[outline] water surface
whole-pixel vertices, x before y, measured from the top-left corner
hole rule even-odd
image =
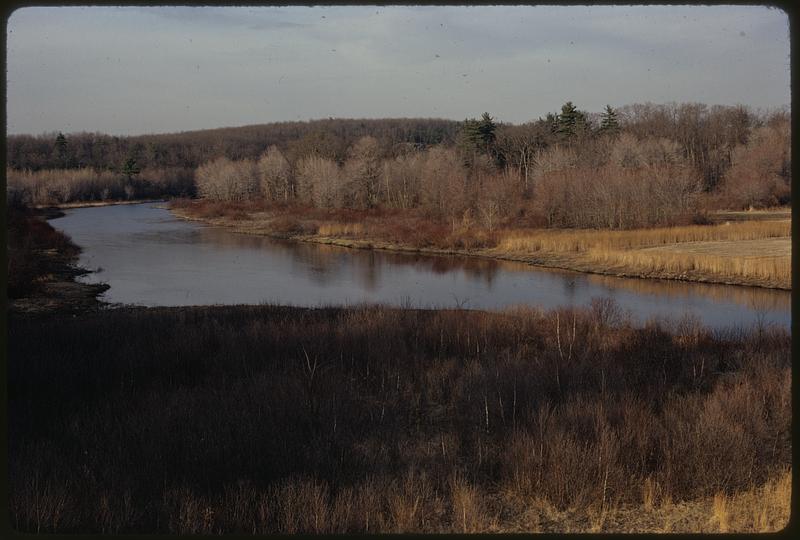
[[[748,326],[758,321],[790,327],[790,292],[746,287],[612,277],[536,268],[525,264],[468,257],[394,253],[279,240],[234,233],[227,230],[177,219],[159,203],[68,209],[64,217],[51,220],[52,225],[68,234],[83,250],[79,265],[100,271],[80,278],[87,282],[107,282],[111,287],[102,297],[106,302],[158,306],[278,303],[300,306],[347,305],[365,302],[420,307],[461,307],[481,309],[499,309],[516,305],[531,305],[547,309],[562,306],[585,306],[594,298],[611,298],[640,322],[653,318],[677,318],[690,313],[711,327]]]

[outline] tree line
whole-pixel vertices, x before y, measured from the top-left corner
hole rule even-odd
[[[457,225],[476,222],[489,229],[527,217],[551,227],[629,228],[673,224],[690,218],[710,202],[736,207],[765,206],[788,203],[790,192],[789,118],[786,112],[760,116],[743,107],[707,107],[693,104],[629,106],[618,111],[608,105],[602,115],[592,115],[567,102],[560,112],[520,126],[498,124],[489,113],[463,122],[452,145],[441,144],[392,152],[371,136],[362,137],[349,147],[343,162],[316,150],[299,158],[286,154],[277,145],[270,146],[258,159],[234,161],[222,156],[197,168],[195,179],[200,197],[230,201],[261,198],[270,203],[297,202],[315,207],[368,209],[376,206],[421,210],[430,217]]]
[[[392,208],[421,211],[431,218],[454,224],[476,222],[491,230],[502,223],[525,220],[556,227],[626,228],[669,224],[686,219],[708,203],[733,207],[766,206],[788,203],[790,192],[790,129],[788,111],[756,112],[742,106],[708,106],[701,104],[638,104],[615,109],[608,105],[601,114],[587,113],[568,101],[560,111],[521,125],[497,123],[489,113],[460,122],[441,120],[330,120],[283,123],[174,134],[122,138],[85,134],[50,137],[49,156],[45,137],[13,136],[9,138],[9,186],[28,186],[17,191],[30,200],[63,200],[86,197],[127,198],[160,190],[170,196],[194,196],[223,201],[261,199],[270,204],[298,203],[321,208]],[[33,140],[41,150],[22,151]],[[48,168],[36,170],[37,155]],[[114,149],[112,153],[94,152],[94,148]],[[82,182],[66,180],[70,176],[83,178]],[[83,165],[91,155],[95,165]],[[107,191],[92,189],[106,183]]]
[[[238,127],[210,129],[177,133],[130,136],[115,136],[99,133],[47,133],[39,135],[12,135],[7,138],[7,164],[11,169],[26,170],[95,168],[93,169],[119,171],[127,160],[132,159],[142,168],[195,168],[207,161],[223,156],[233,160],[257,158],[268,146],[275,145],[288,154],[304,154],[313,149],[340,161],[344,159],[348,147],[358,138],[368,135],[380,140],[382,145],[388,148],[407,145],[451,144],[460,128],[459,122],[439,119],[325,119],[300,122],[284,122]]]

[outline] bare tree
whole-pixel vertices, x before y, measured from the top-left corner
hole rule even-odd
[[[232,161],[223,157],[207,163],[199,167],[196,172],[197,191],[201,197],[217,200],[230,201],[246,200],[258,193],[258,185],[255,164],[250,160]]]
[[[300,159],[297,169],[297,183],[298,197],[302,200],[318,207],[342,207],[344,200],[344,188],[341,171],[333,160],[314,155]]]
[[[359,208],[366,208],[375,206],[379,201],[379,183],[382,170],[382,164],[380,160],[380,148],[377,140],[369,135],[358,140],[349,151],[343,172],[347,185],[347,205]]]
[[[268,148],[262,155],[256,164],[260,185],[262,195],[268,200],[273,201],[288,201],[293,192],[293,188],[291,174],[291,168],[289,163],[278,148],[273,145]]]
[[[423,156],[419,151],[399,156],[392,160],[385,161],[383,165],[382,176],[381,198],[387,206],[404,209],[408,209],[418,205],[420,198],[420,187],[422,176],[422,169],[425,161]]]
[[[425,161],[423,167],[423,179],[421,194],[422,204],[431,216],[449,220],[455,229],[458,217],[462,215],[467,206],[466,185],[466,172],[455,150],[441,147],[433,147],[426,152]]]

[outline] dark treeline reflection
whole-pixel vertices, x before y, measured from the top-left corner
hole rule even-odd
[[[358,250],[332,245],[280,240],[261,236],[232,233],[223,229],[209,227],[190,232],[189,235],[197,235],[197,241],[236,249],[261,249],[275,251],[291,258],[296,268],[310,267],[319,283],[326,283],[345,272],[355,271],[368,285],[370,290],[380,283],[382,266],[408,266],[420,271],[441,275],[459,271],[472,280],[481,281],[490,287],[499,271],[530,271],[531,267],[527,264],[476,257],[469,257],[415,253],[402,253],[380,250]],[[349,263],[346,267],[343,263]]]

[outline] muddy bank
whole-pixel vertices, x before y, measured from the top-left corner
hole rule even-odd
[[[100,309],[105,304],[98,299],[99,295],[109,288],[107,284],[86,284],[75,281],[77,277],[90,272],[76,265],[80,247],[71,242],[69,238],[53,228],[46,220],[61,216],[63,212],[56,208],[49,207],[41,209],[9,209],[8,228],[9,280],[7,294],[9,312],[17,314],[36,313],[76,313]]]

